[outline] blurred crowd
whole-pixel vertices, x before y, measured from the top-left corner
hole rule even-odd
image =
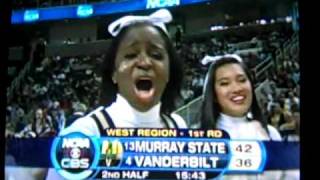
[[[71,116],[91,110],[97,106],[99,93],[99,86],[101,78],[96,74],[98,65],[103,60],[103,55],[99,56],[93,57],[88,56],[84,57],[67,57],[61,58],[60,56],[50,57],[45,57],[41,63],[33,69],[24,82],[20,89],[17,89],[13,98],[8,104],[7,109],[7,128],[9,129],[8,134],[20,137],[23,136],[28,135],[28,131],[36,131],[36,129],[27,128],[28,125],[32,125],[29,127],[35,128],[34,124],[42,122],[51,129],[49,134],[55,134],[67,125],[71,123],[69,120]],[[34,134],[30,137],[39,137],[39,134]],[[43,115],[37,116],[37,113]],[[41,113],[37,111],[41,109]]]
[[[279,61],[277,65],[277,69],[269,72],[266,80],[270,86],[271,91],[267,92],[263,91],[263,96],[266,96],[265,101],[261,103],[264,111],[269,120],[269,124],[271,124],[279,130],[285,140],[294,141],[299,140],[300,118],[300,76],[299,53],[299,48],[294,47],[290,48],[287,54],[283,54]]]
[[[101,78],[98,73],[100,64],[104,58],[104,54],[100,54],[93,56],[71,57],[62,57],[58,56],[44,57],[39,63],[35,63],[30,73],[26,74],[25,80],[20,87],[14,93],[13,98],[8,101],[6,113],[6,137],[43,137],[54,136],[62,129],[69,125],[77,118],[95,108],[99,105],[98,101]],[[255,71],[255,67],[269,57],[276,63],[276,68],[269,69],[266,73],[266,78],[261,80],[268,82],[271,90],[262,92],[265,100],[260,103],[265,114],[268,118],[270,124],[279,129],[283,136],[288,140],[299,140],[298,132],[300,121],[300,85],[299,49],[295,48],[287,49],[286,53],[277,54],[275,50],[284,49],[283,43],[291,38],[292,34],[288,34],[279,32],[273,32],[248,38],[236,38],[232,37],[228,38],[207,37],[197,38],[183,38],[175,43],[178,55],[184,61],[185,79],[182,94],[181,106],[187,104],[196,98],[202,95],[202,89],[208,66],[200,63],[203,57],[206,55],[214,56],[237,52],[243,57],[244,61],[249,67],[254,75]],[[263,83],[256,81],[257,85]]]

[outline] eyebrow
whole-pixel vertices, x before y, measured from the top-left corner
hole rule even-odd
[[[221,78],[216,80],[216,82],[227,81],[229,80],[229,78],[223,77]]]
[[[164,50],[166,50],[165,45],[164,43],[163,45],[160,43],[148,42],[149,45],[153,48]],[[131,42],[127,44],[124,45],[124,48],[127,49],[131,48],[137,45],[138,44],[140,43],[138,41],[134,41],[132,42]]]
[[[127,49],[133,47],[137,44],[139,43],[136,41],[134,41],[126,44],[124,44],[124,48]]]
[[[227,77],[224,77],[217,79],[216,82],[225,81],[223,80],[228,80],[231,78]],[[240,74],[236,75],[236,78],[242,78],[243,77],[247,78],[248,77],[244,74]]]
[[[152,48],[158,48],[156,49],[167,50],[165,48],[165,44],[163,44],[163,45],[159,43],[155,43],[151,42],[150,45]]]

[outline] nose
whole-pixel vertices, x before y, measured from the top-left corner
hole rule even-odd
[[[233,93],[238,93],[242,91],[243,89],[243,87],[241,83],[237,83],[236,82],[232,83],[232,84],[231,88]]]
[[[144,53],[140,55],[138,60],[137,63],[137,67],[141,69],[146,70],[150,69],[152,65],[151,59]]]

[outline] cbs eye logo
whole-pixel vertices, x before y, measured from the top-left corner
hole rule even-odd
[[[73,148],[70,153],[71,158],[76,159],[77,159],[81,156],[81,152],[80,148]]]
[[[79,132],[72,132],[74,133],[67,134],[63,136],[55,138],[52,145],[51,152],[51,160],[54,167],[62,176],[68,179],[84,179],[92,175],[93,171],[97,166],[100,154],[99,150],[99,146],[98,139],[96,138],[89,137]]]

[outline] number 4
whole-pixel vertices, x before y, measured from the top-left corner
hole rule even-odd
[[[128,157],[127,158],[125,162],[127,165],[131,165],[132,164],[132,160],[130,156]]]
[[[242,145],[240,144],[236,147],[236,151],[241,152],[242,152]]]

